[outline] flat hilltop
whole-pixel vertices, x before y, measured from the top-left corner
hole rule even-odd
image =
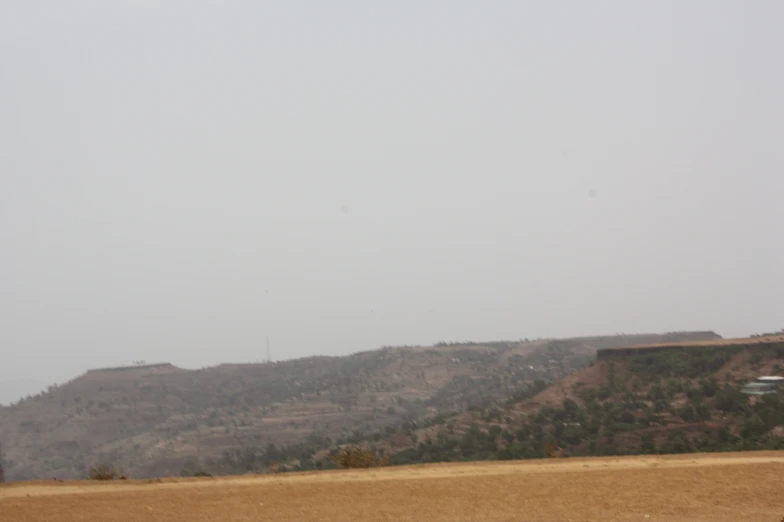
[[[784,451],[721,454],[555,459],[506,462],[479,462],[257,476],[112,482],[108,483],[39,481],[34,483],[11,484],[0,487],[0,513],[8,520],[19,522],[69,522],[75,520],[122,520],[126,522],[177,522],[263,520],[307,520],[332,521],[353,520],[426,521],[435,522],[535,520],[540,521],[602,521],[629,520],[729,522],[780,520],[784,513],[781,497],[781,479],[784,474]]]
[[[597,351],[597,357],[601,359],[608,357],[622,356],[647,351],[656,351],[679,350],[705,348],[736,347],[753,348],[756,346],[765,346],[784,345],[784,334],[777,334],[752,337],[723,339],[714,339],[694,340],[682,342],[662,342],[646,344],[637,344],[629,346],[618,346],[602,348]]]

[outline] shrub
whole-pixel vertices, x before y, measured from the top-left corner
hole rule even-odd
[[[199,468],[194,470],[190,469],[183,469],[180,474],[180,476],[185,477],[212,477],[213,475],[203,469]]]
[[[88,478],[91,480],[113,480],[118,477],[118,473],[111,466],[104,464],[100,464],[96,466],[91,466],[88,471]]]
[[[652,434],[647,433],[642,435],[640,439],[639,450],[639,454],[657,454],[657,449],[655,440]]]
[[[678,415],[686,422],[693,422],[697,417],[694,410],[691,405],[686,404],[677,411]]]
[[[345,469],[378,467],[389,465],[389,457],[386,455],[378,455],[374,449],[357,446],[350,446],[339,451],[330,457],[331,461],[338,466]]]
[[[717,392],[715,402],[716,408],[726,413],[743,411],[748,402],[747,398],[738,390],[726,384],[724,388]]]
[[[686,432],[682,430],[674,430],[668,434],[667,441],[662,447],[661,453],[691,453],[693,450],[690,440]]]
[[[544,451],[546,458],[556,458],[560,456],[560,449],[555,443],[551,442],[547,442],[544,447]]]

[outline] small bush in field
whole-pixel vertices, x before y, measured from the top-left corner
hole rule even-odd
[[[560,456],[560,449],[555,443],[549,442],[545,444],[544,450],[546,458],[556,458]]]
[[[338,466],[345,469],[364,468],[379,467],[389,465],[389,456],[377,454],[375,450],[358,446],[351,446],[340,450],[337,454],[331,455],[330,460]]]
[[[99,465],[90,467],[88,471],[88,478],[91,480],[113,480],[118,477],[118,473],[112,467],[105,464],[99,464]]]

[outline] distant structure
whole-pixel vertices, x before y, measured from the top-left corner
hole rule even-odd
[[[3,464],[2,465],[3,458],[2,443],[0,443],[0,483],[4,483],[5,482],[5,478]]]
[[[267,364],[271,363],[271,359],[270,342],[268,335],[266,338],[266,354]]]
[[[742,387],[741,392],[748,395],[766,395],[776,393],[778,386],[784,386],[784,377],[780,376],[760,376],[755,381],[747,383]]]
[[[776,392],[775,388],[775,384],[755,381],[744,384],[742,388],[741,387],[741,392],[747,395],[756,395],[758,396],[772,394]]]

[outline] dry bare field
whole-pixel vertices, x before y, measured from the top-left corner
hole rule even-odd
[[[88,482],[42,482],[11,484],[0,487],[0,522],[159,521],[163,522],[295,520],[333,521],[344,520],[373,521],[648,521],[780,521],[784,513],[784,452],[758,452],[754,453],[573,459],[492,463],[464,463],[363,470],[204,479],[166,479],[158,481]]]

